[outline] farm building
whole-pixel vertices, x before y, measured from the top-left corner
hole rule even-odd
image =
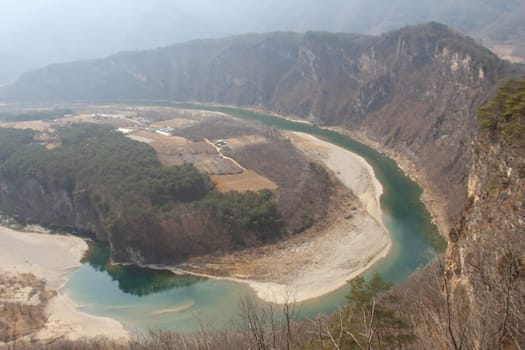
[[[174,130],[175,129],[167,127],[165,128],[161,128],[156,130],[156,133],[166,136],[173,136]]]

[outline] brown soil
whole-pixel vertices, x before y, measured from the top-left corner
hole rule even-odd
[[[212,180],[216,185],[218,190],[222,192],[234,191],[257,191],[265,189],[276,190],[279,186],[267,178],[258,174],[251,170],[246,170],[241,173],[229,175],[212,175],[210,176]]]
[[[138,108],[133,113],[156,119],[150,126],[155,128],[168,127],[184,131],[180,133],[190,135],[194,140],[193,142],[182,136],[167,136],[137,128],[137,123],[127,116],[132,112],[115,108],[95,108],[92,113],[83,113],[54,121],[36,121],[9,123],[0,123],[0,127],[30,128],[41,131],[49,131],[53,126],[80,123],[87,123],[106,124],[118,128],[129,128],[133,130],[130,136],[136,136],[135,140],[147,143],[155,149],[163,166],[175,166],[191,162],[200,171],[209,174],[220,191],[256,191],[264,189],[274,190],[278,188],[276,183],[250,169],[245,170],[233,161],[221,155],[214,146],[204,141],[204,136],[236,136],[225,140],[232,149],[240,149],[248,145],[252,145],[266,141],[265,137],[255,133],[253,126],[216,113],[209,113],[198,111],[189,111],[170,108]],[[49,150],[58,146],[54,139],[41,140]],[[109,117],[93,118],[94,113],[99,114],[117,114],[123,116],[114,118]]]
[[[199,121],[188,119],[177,118],[177,119],[164,120],[150,125],[153,127],[158,128],[170,127],[173,128],[180,128],[187,127],[193,125]]]
[[[231,148],[233,150],[239,149],[245,146],[259,143],[263,142],[267,140],[266,138],[260,135],[247,135],[239,137],[224,139]]]
[[[132,134],[138,136],[154,141],[149,143],[156,151],[161,162],[165,166],[174,166],[186,163],[192,163],[200,171],[212,175],[221,175],[238,174],[242,173],[242,169],[229,160],[222,157],[217,152],[215,147],[204,141],[192,142],[182,137],[176,136],[166,136],[151,132],[140,130]]]
[[[53,295],[53,293],[45,289],[46,283],[32,274],[27,273],[14,275],[10,274],[9,275],[0,273],[0,341],[12,341],[34,332],[42,328],[47,320],[47,316],[45,310],[49,300]]]

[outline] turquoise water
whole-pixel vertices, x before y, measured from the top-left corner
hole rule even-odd
[[[250,289],[244,286],[226,282],[186,276],[176,276],[167,271],[156,271],[135,267],[108,266],[109,248],[95,245],[92,248],[92,254],[81,268],[72,274],[65,290],[80,306],[80,310],[96,315],[111,317],[120,321],[130,330],[141,330],[165,328],[187,331],[198,329],[201,324],[221,326],[235,320],[237,305],[240,299],[245,296],[253,295]]]
[[[176,276],[166,271],[155,271],[134,267],[112,267],[108,266],[109,252],[107,248],[94,245],[91,253],[81,268],[72,274],[64,290],[80,305],[82,310],[92,314],[111,317],[120,321],[130,330],[142,330],[156,328],[166,328],[184,331],[196,330],[203,326],[234,326],[238,316],[238,305],[241,298],[248,296],[255,297],[254,291],[245,285],[231,282]],[[431,221],[430,214],[420,200],[421,188],[404,175],[395,162],[376,151],[342,134],[311,125],[244,110],[226,107],[216,107],[182,104],[174,104],[178,107],[224,112],[238,118],[257,121],[284,130],[305,132],[328,141],[362,156],[370,163],[384,189],[381,201],[385,225],[392,236],[393,246],[388,256],[377,263],[363,275],[368,276],[377,272],[386,280],[397,284],[406,280],[410,274],[430,261],[436,250],[444,249],[444,244]],[[347,288],[343,287],[337,291],[297,305],[298,319],[331,312],[344,303]]]

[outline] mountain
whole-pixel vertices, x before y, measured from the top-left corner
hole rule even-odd
[[[40,101],[115,100],[121,99],[194,101],[254,107],[301,118],[327,126],[339,126],[374,142],[398,158],[406,168],[417,167],[426,190],[440,199],[438,205],[445,207],[443,222],[450,222],[463,207],[472,139],[476,129],[476,110],[492,93],[498,81],[515,69],[472,40],[436,22],[405,28],[378,36],[328,33],[324,32],[251,34],[221,39],[198,40],[149,51],[122,53],[103,59],[54,65],[25,74],[15,83],[0,89],[0,100],[35,102]]]
[[[525,15],[525,2],[521,0],[444,0],[437,2],[433,0],[328,0],[324,1],[308,0],[268,1],[242,0],[230,0],[225,4],[210,0],[189,1],[181,0],[114,0],[110,2],[99,0],[79,0],[74,2],[63,0],[47,0],[36,3],[30,0],[2,1],[0,7],[0,20],[2,27],[0,34],[0,50],[11,53],[21,58],[8,71],[0,72],[0,84],[12,81],[23,72],[52,63],[103,57],[119,51],[148,49],[205,37],[221,37],[250,32],[291,31],[301,32],[310,30],[338,32],[354,32],[374,35],[408,25],[432,21],[438,21],[469,35],[506,57],[525,57],[525,25],[522,19]],[[0,54],[0,62],[4,64],[5,57]]]
[[[451,300],[454,330],[451,334],[459,345],[463,334],[468,334],[465,340],[466,348],[490,349],[495,348],[517,348],[525,342],[523,315],[525,311],[525,300],[522,295],[525,288],[525,262],[523,258],[525,225],[525,80],[506,83],[492,101],[480,110],[481,131],[476,143],[468,184],[468,199],[462,214],[451,232],[446,262],[447,289]]]
[[[401,299],[393,299],[401,314],[409,319],[417,337],[413,348],[519,349],[525,341],[523,318],[525,307],[523,295],[524,286],[525,168],[525,84],[522,80],[501,84],[509,77],[524,74],[518,67],[503,61],[470,39],[436,23],[405,28],[378,36],[324,33],[320,32],[256,34],[212,40],[201,40],[150,51],[123,53],[106,59],[51,66],[25,75],[16,83],[1,89],[3,100],[25,102],[90,100],[173,100],[228,104],[257,108],[301,118],[329,127],[335,127],[373,144],[391,154],[412,174],[417,170],[426,191],[432,192],[437,201],[429,204],[446,207],[446,214],[442,218],[451,228],[443,232],[450,239],[444,259],[436,262],[440,270],[424,269],[411,279],[412,287],[401,290]],[[14,185],[11,192],[20,197],[27,197]],[[418,274],[426,275],[427,280],[418,280]],[[24,162],[30,168],[35,162]]]

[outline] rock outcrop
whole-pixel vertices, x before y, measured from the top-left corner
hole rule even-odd
[[[513,349],[525,343],[524,323],[525,303],[523,296],[525,289],[525,94],[525,81],[508,84],[499,92],[494,102],[481,113],[482,130],[474,151],[474,155],[468,183],[468,198],[466,206],[455,227],[451,231],[446,260],[449,287],[450,304],[456,316],[452,333],[458,344],[464,336],[468,348],[485,349],[506,348]],[[510,113],[504,111],[510,107]]]
[[[61,186],[50,186],[42,183],[33,178],[11,179],[1,178],[0,189],[0,207],[3,212],[11,214],[23,222],[32,223],[38,223],[59,228],[66,228],[79,231],[79,233],[88,235],[101,241],[108,241],[107,230],[104,226],[104,211],[93,203],[89,197],[89,193],[73,195]]]
[[[406,28],[375,37],[357,35],[308,32],[303,34],[290,33],[253,34],[217,40],[200,40],[150,51],[123,53],[105,59],[56,65],[26,74],[17,82],[0,90],[0,100],[17,101],[125,100],[135,99],[193,101],[254,107],[306,119],[324,125],[343,126],[381,144],[418,168],[430,190],[446,205],[447,219],[453,218],[461,210],[466,186],[472,139],[475,133],[475,110],[492,93],[497,81],[511,68],[485,48],[437,23]]]

